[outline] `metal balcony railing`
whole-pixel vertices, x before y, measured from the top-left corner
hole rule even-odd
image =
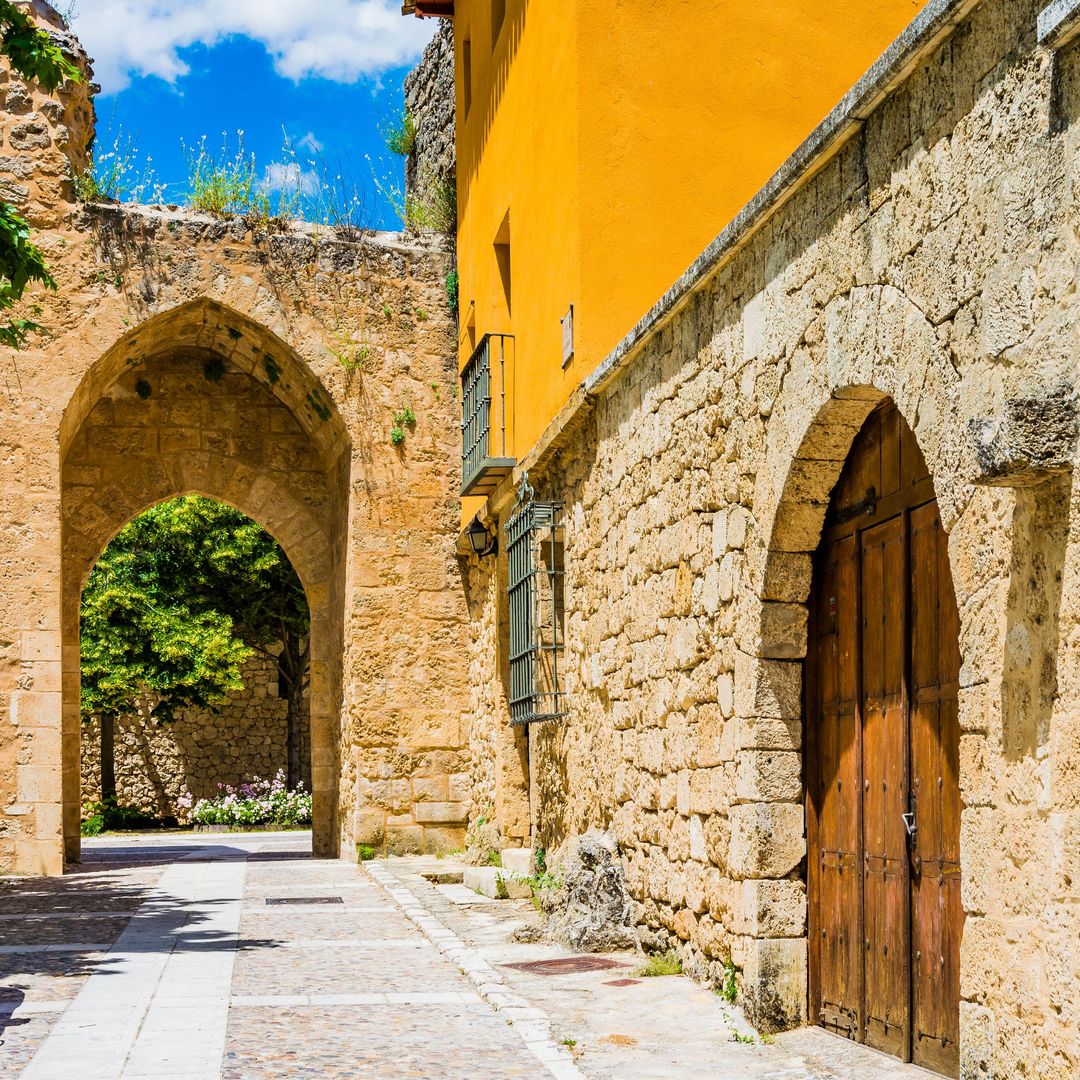
[[[516,461],[506,453],[507,387],[507,342],[513,342],[513,336],[500,334],[486,334],[480,341],[462,372],[462,496],[487,495],[494,491],[502,479],[512,471]]]

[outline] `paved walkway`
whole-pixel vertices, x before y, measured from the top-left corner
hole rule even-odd
[[[85,844],[83,865],[63,879],[0,879],[0,1075],[36,1080],[238,1080],[291,1077],[457,1080],[581,1080],[700,1080],[909,1080],[926,1074],[813,1028],[762,1042],[736,1009],[686,978],[634,979],[637,957],[616,955],[614,969],[541,974],[512,964],[567,956],[555,946],[514,944],[511,932],[537,916],[528,902],[489,901],[445,880],[456,868],[450,859],[410,858],[358,865],[310,859],[308,833],[101,839]]]
[[[97,841],[88,845],[81,869],[61,881],[5,881],[0,899],[0,1027],[0,1075],[39,1080],[142,1078],[386,1077],[441,1078],[579,1076],[567,1053],[538,1032],[513,1026],[485,1000],[454,958],[431,942],[373,875],[346,863],[310,859],[307,835]]]

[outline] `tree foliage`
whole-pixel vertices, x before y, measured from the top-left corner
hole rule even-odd
[[[7,0],[0,0],[0,55],[5,56],[14,71],[52,93],[66,80],[83,81],[82,73],[53,42],[48,33],[38,28],[27,13]],[[0,310],[9,309],[21,299],[28,284],[34,281],[54,290],[57,284],[48,271],[42,251],[30,241],[29,225],[11,204],[0,201]],[[28,319],[16,319],[0,326],[0,343],[16,349],[21,347],[28,333],[41,328]]]
[[[81,615],[82,686],[81,707],[84,716],[115,717],[149,704],[157,721],[170,722],[180,708],[218,706],[243,686],[241,668],[256,650],[274,659],[279,671],[279,687],[289,700],[290,758],[299,773],[300,710],[308,675],[309,614],[302,585],[280,546],[258,525],[234,509],[200,496],[185,496],[155,506],[129,523],[111,542],[92,571],[83,592]]]

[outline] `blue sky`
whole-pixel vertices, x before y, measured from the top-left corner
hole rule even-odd
[[[308,187],[312,169],[332,177],[344,172],[346,186],[356,188],[366,207],[366,225],[395,229],[400,222],[373,180],[369,155],[379,176],[401,185],[402,162],[385,152],[382,132],[403,107],[402,83],[435,26],[401,17],[399,0],[206,0],[77,0],[71,23],[95,60],[95,76],[103,87],[97,102],[99,152],[109,152],[119,134],[134,148],[140,164],[150,157],[156,180],[165,184],[165,201],[182,201],[188,173],[182,141],[191,147],[205,134],[208,148],[217,156],[226,132],[230,154],[237,151],[237,132],[243,130],[245,149],[255,155],[260,177],[272,187],[287,165],[289,185]],[[285,136],[292,143],[295,159],[282,154]]]

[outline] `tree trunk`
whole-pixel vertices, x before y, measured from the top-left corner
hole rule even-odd
[[[303,678],[297,678],[291,683],[287,697],[287,766],[288,788],[294,791],[301,781],[302,767],[303,715]]]
[[[309,645],[287,630],[283,634],[282,649],[277,659],[279,695],[287,700],[286,727],[286,760],[287,782],[290,790],[295,790],[302,778],[303,727],[303,707],[309,660]]]
[[[102,802],[116,799],[115,756],[115,717],[110,714],[103,714],[99,716],[100,734],[100,753],[101,797]]]

